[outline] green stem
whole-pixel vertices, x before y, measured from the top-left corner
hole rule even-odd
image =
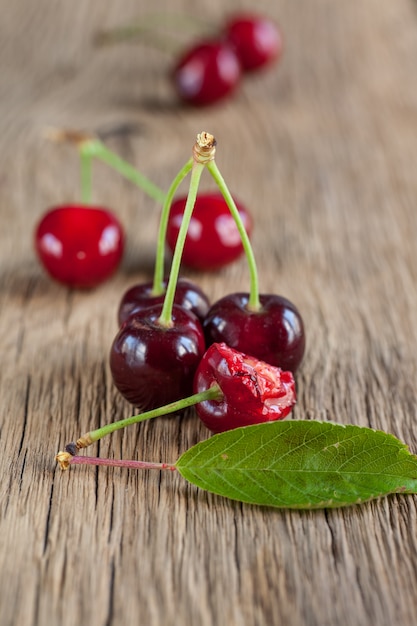
[[[149,42],[157,47],[169,52],[174,51],[167,44],[167,33],[158,33],[158,30],[164,29],[168,26],[173,27],[172,31],[177,33],[181,30],[195,32],[198,28],[199,34],[214,35],[217,26],[214,24],[209,25],[206,19],[184,14],[169,14],[165,13],[154,13],[145,15],[128,24],[119,26],[109,30],[99,33],[96,39],[96,43],[100,45],[105,45],[123,42],[137,41],[142,42],[144,37],[150,37]]]
[[[170,35],[169,37],[165,34],[155,32],[146,27],[127,26],[114,29],[115,30],[99,33],[95,39],[95,43],[99,46],[105,46],[120,43],[138,43],[146,45],[163,53],[172,55],[179,53],[179,46],[177,41]]]
[[[177,175],[173,181],[166,195],[162,210],[157,241],[156,257],[154,273],[153,290],[153,295],[157,296],[165,293],[164,276],[165,242],[170,210],[173,198],[180,184],[192,168],[193,161],[192,157],[184,166]]]
[[[170,274],[163,305],[162,311],[158,321],[163,326],[169,327],[172,322],[172,311],[180,267],[183,249],[196,199],[201,176],[206,164],[193,160],[191,174],[190,185],[182,220],[177,239],[172,260]]]
[[[257,268],[252,246],[240,215],[232,196],[214,160],[207,163],[207,168],[215,181],[226,202],[238,229],[247,260],[250,276],[250,289],[248,305],[249,310],[258,311],[261,307],[259,297],[259,282]]]
[[[140,173],[137,169],[110,150],[100,141],[95,139],[90,139],[81,143],[80,147],[81,155],[85,157],[89,156],[94,157],[99,159],[114,169],[128,180],[137,186],[150,197],[162,204],[165,199],[165,193],[145,176]]]
[[[90,154],[80,151],[80,171],[81,193],[81,199],[82,203],[87,205],[91,204],[92,194],[92,158]]]
[[[224,396],[218,384],[214,384],[209,388],[204,391],[192,395],[187,398],[178,400],[161,407],[121,420],[106,425],[83,435],[77,442],[77,448],[84,448],[99,440],[115,431],[137,423],[172,413],[179,412],[186,408],[207,400],[219,400]]]

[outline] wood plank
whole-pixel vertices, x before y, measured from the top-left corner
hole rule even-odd
[[[98,51],[91,43],[96,32],[150,11],[145,2],[37,2],[0,0],[2,19],[0,23],[0,340],[2,363],[0,370],[0,474],[0,625],[184,625],[251,624],[412,626],[415,622],[417,558],[416,498],[397,496],[342,510],[309,512],[277,511],[242,505],[200,492],[173,473],[77,468],[63,474],[56,466],[53,455],[66,443],[91,428],[131,414],[131,408],[114,389],[108,365],[108,351],[116,329],[116,309],[125,288],[150,276],[160,208],[101,163],[94,169],[94,201],[114,207],[128,230],[128,250],[121,269],[109,282],[90,292],[71,292],[47,279],[32,250],[33,227],[48,206],[78,199],[78,160],[72,147],[51,144],[44,135],[50,126],[105,131],[107,145],[165,189],[190,154],[197,131],[212,131],[218,139],[217,163],[231,189],[254,213],[254,245],[263,291],[281,293],[296,303],[305,318],[308,342],[306,357],[297,376],[298,403],[293,415],[370,426],[392,432],[417,450],[416,414],[417,332],[417,233],[415,155],[417,151],[417,6],[410,0],[258,2],[257,9],[277,19],[285,35],[285,56],[279,68],[246,78],[235,98],[215,108],[194,110],[176,105],[167,76],[170,59],[157,50],[125,45]],[[93,449],[101,456],[174,461],[185,448],[210,435],[191,412],[182,418],[163,418],[110,436]],[[186,274],[197,280],[213,300],[230,291],[247,289],[248,275],[244,259],[216,274]],[[224,3],[216,1],[197,9],[194,3],[175,0],[169,10],[200,14],[208,20],[222,20]],[[155,0],[153,9],[165,11],[165,3]]]

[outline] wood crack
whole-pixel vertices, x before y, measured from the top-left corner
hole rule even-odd
[[[43,555],[45,555],[47,548],[49,536],[51,518],[52,510],[53,497],[55,482],[55,474],[54,476],[51,485],[47,511],[46,516],[45,528],[43,542]]]
[[[113,622],[114,610],[114,603],[115,581],[115,558],[113,557],[110,564],[110,573],[108,591],[108,603],[107,614],[104,622],[105,626],[111,626]]]
[[[27,427],[29,410],[29,402],[31,383],[31,377],[32,376],[28,375],[26,387],[24,403],[22,431],[20,441],[18,447],[18,455],[20,455],[22,451]]]

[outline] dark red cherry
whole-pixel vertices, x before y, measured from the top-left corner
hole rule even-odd
[[[243,253],[243,248],[240,235],[234,220],[222,195],[217,192],[198,194],[193,211],[182,255],[182,263],[190,268],[198,270],[215,270],[237,259]],[[170,210],[166,238],[168,247],[173,251],[176,243],[186,202],[186,197],[174,201]],[[246,230],[250,237],[253,227],[253,221],[247,209],[240,203],[235,201]]]
[[[117,268],[122,258],[124,247],[124,234],[121,224],[111,212],[103,208],[80,205],[64,205],[49,210],[42,218],[37,226],[35,233],[35,248],[41,262],[46,270],[52,278],[73,288],[91,288],[106,280]]]
[[[216,41],[206,41],[193,46],[184,53],[176,65],[173,72],[173,78],[176,89],[181,99],[190,104],[199,106],[212,104],[232,94],[237,87],[241,74],[241,66],[234,50],[226,42]]]
[[[303,321],[298,310],[290,301],[278,295],[266,294],[260,296],[261,309],[257,311],[252,311],[247,308],[249,297],[248,293],[234,293],[224,297],[212,305],[203,324],[207,344],[223,342],[235,349],[273,365],[295,373],[302,360],[305,349],[305,335]]]
[[[250,14],[242,14],[230,18],[225,27],[224,32],[226,40],[233,46],[240,61],[243,71],[249,71],[257,70],[280,58],[283,48],[282,36],[277,26],[270,20],[263,17]]]
[[[212,432],[219,432],[243,426],[282,419],[291,411],[296,401],[295,386],[293,375],[269,364],[244,354],[231,348],[224,343],[215,343],[210,346],[200,362],[195,375],[193,389],[196,394],[218,385],[223,397],[213,400],[205,400],[196,404],[196,411],[203,422]]]
[[[166,327],[160,325],[158,320],[162,309],[160,304],[144,310],[136,316],[131,316],[120,329],[112,344],[110,354],[110,368],[115,385],[125,399],[142,411],[158,407],[188,396],[192,391],[193,377],[198,364],[205,350],[204,334],[198,318],[192,313],[176,305],[173,306],[172,317],[172,326]]]
[[[121,300],[118,312],[118,320],[120,326],[132,315],[135,315],[144,309],[157,304],[163,304],[165,293],[157,296],[153,295],[153,283],[149,282],[135,285],[126,291]],[[209,300],[200,287],[191,281],[180,277],[176,287],[174,303],[194,313],[199,319],[202,322],[208,311],[210,305]],[[164,288],[167,284],[167,280],[164,280]]]

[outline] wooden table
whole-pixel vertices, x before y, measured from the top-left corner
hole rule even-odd
[[[285,55],[280,66],[247,78],[234,98],[216,107],[195,110],[177,104],[167,77],[170,57],[156,49],[130,44],[99,49],[92,44],[96,31],[117,26],[149,11],[144,1],[1,2],[0,30],[0,238],[1,369],[0,618],[1,626],[230,625],[410,626],[416,622],[417,500],[412,496],[394,496],[344,509],[302,512],[251,507],[207,494],[189,485],[177,474],[88,467],[61,473],[53,457],[60,447],[90,428],[130,415],[132,409],[112,386],[107,353],[117,329],[116,309],[125,289],[151,276],[160,207],[102,163],[94,167],[94,201],[113,207],[128,230],[127,250],[121,269],[111,280],[91,292],[72,291],[49,280],[37,262],[32,245],[34,225],[49,206],[79,199],[78,158],[73,146],[52,144],[46,137],[47,128],[72,128],[101,133],[107,145],[165,190],[189,156],[197,133],[206,129],[218,138],[217,163],[231,189],[252,211],[256,224],[253,239],[263,292],[281,293],[297,304],[306,324],[308,343],[304,363],[297,374],[298,402],[292,418],[311,418],[369,426],[393,433],[417,452],[417,211],[417,3],[410,0],[258,2],[256,8],[278,20],[285,36]],[[161,418],[105,438],[93,452],[103,456],[174,462],[180,453],[209,434],[192,413],[186,417]],[[229,292],[249,288],[244,258],[216,274],[183,273],[199,282],[213,300]],[[198,14],[210,21],[222,20],[224,2],[192,3],[175,0],[169,10]],[[166,2],[155,0],[152,10],[164,10]],[[188,41],[188,31],[180,31],[178,41]],[[210,177],[203,177],[203,188],[212,188]]]

